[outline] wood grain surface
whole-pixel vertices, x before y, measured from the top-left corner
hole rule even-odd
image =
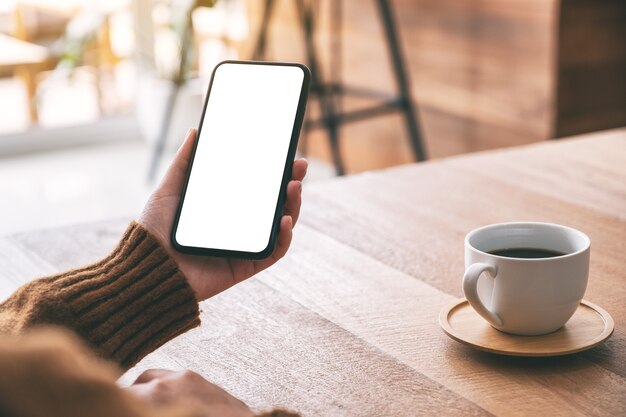
[[[354,176],[305,186],[303,213],[289,255],[270,270],[201,304],[203,325],[158,349],[126,374],[119,383],[126,384],[145,368],[194,369],[259,410],[280,405],[300,411],[304,416],[535,415],[574,416],[623,416],[626,402],[626,130],[619,130],[510,150],[489,152]],[[592,240],[590,280],[585,298],[607,310],[615,320],[615,334],[604,344],[583,353],[554,358],[513,358],[477,351],[448,338],[438,326],[439,311],[461,295],[464,235],[477,226],[509,220],[537,220],[561,223],[583,230]],[[0,237],[0,298],[31,278],[94,261],[110,251],[128,222],[128,218],[108,222]]]

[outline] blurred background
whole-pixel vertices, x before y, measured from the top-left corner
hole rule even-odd
[[[421,160],[543,141],[626,125],[626,3],[622,0],[121,0],[1,0],[0,11],[0,234],[122,217],[136,216],[189,128],[197,126],[212,68],[223,59],[258,59],[300,61],[310,66],[316,79],[307,111],[307,128],[301,139],[300,152],[311,160],[310,181],[322,181],[340,174],[352,174]]]

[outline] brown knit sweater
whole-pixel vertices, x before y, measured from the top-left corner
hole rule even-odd
[[[155,410],[116,386],[115,381],[121,374],[119,367],[126,369],[169,340],[200,324],[198,305],[192,290],[172,259],[153,236],[137,223],[132,222],[118,245],[108,257],[92,265],[33,281],[20,288],[0,306],[0,415],[20,417],[103,416],[131,417],[140,416],[186,416],[192,415],[181,407]],[[276,410],[266,415],[289,416],[293,414]]]

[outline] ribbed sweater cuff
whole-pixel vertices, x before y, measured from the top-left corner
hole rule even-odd
[[[119,244],[109,256],[98,263],[66,273],[55,278],[54,283],[75,322],[72,327],[102,356],[115,361],[125,368],[132,366],[146,355],[176,336],[200,324],[198,305],[193,291],[175,263],[152,235],[134,221],[129,226]]]

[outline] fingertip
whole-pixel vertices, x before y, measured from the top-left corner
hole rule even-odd
[[[293,219],[291,215],[284,215],[282,220],[284,223],[287,228],[288,226],[288,231],[289,229],[290,231],[293,226]]]
[[[292,196],[291,194],[295,192],[295,193],[300,194],[302,191],[302,182],[299,180],[292,179],[288,184],[287,190],[288,196],[288,198]]]
[[[290,215],[284,215],[281,219],[280,229],[278,239],[278,243],[272,257],[274,260],[274,262],[283,257],[286,253],[291,243],[292,237],[292,233],[293,221]]]
[[[188,163],[191,157],[193,146],[197,132],[195,128],[190,128],[188,131],[184,140],[177,152],[177,154],[175,158],[175,162],[180,161],[184,164]]]
[[[189,142],[192,141],[196,134],[196,129],[194,128],[189,128],[179,148],[179,152],[180,151],[187,146],[188,146]]]
[[[292,223],[292,228],[297,223],[302,202],[302,183],[296,180],[292,180],[289,184],[287,188],[287,199],[285,203],[284,210],[283,214],[291,217]]]
[[[161,378],[168,376],[173,373],[173,371],[162,369],[148,369],[143,372],[137,377],[133,383],[135,385],[149,382],[154,379]]]
[[[279,235],[279,245],[281,248],[281,252],[286,252],[287,249],[291,241],[292,235],[293,224],[293,220],[292,216],[288,215],[284,215],[281,220],[281,225]]]
[[[190,163],[195,141],[197,130],[194,128],[189,129],[183,142],[174,157],[161,183],[160,188],[164,187],[177,192],[182,188],[185,180],[185,174]]]
[[[306,160],[301,158],[294,161],[292,176],[292,180],[298,180],[302,181],[305,176],[308,169],[308,164]]]

